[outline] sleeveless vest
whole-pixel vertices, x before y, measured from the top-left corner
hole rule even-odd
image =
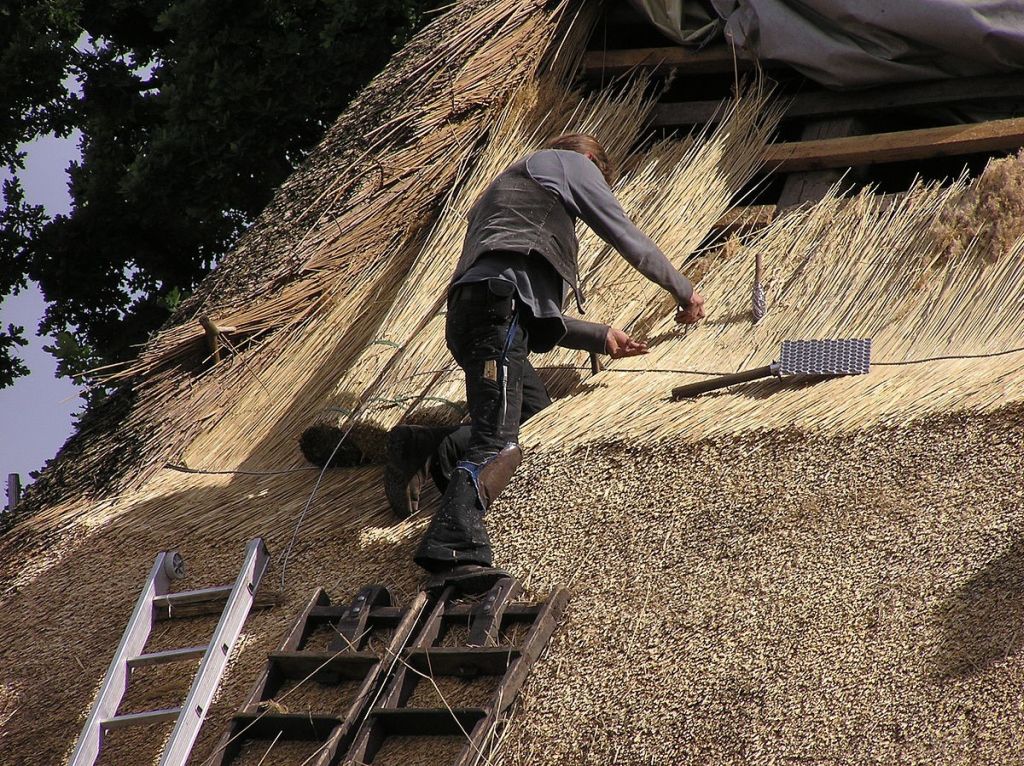
[[[452,282],[458,280],[482,254],[494,251],[507,251],[525,254],[533,252],[545,258],[572,289],[581,311],[583,301],[578,284],[578,241],[575,234],[575,222],[558,196],[540,185],[530,176],[524,159],[515,163],[495,178],[475,202],[468,215],[468,230]]]

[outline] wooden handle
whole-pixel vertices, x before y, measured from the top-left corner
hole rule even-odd
[[[731,385],[773,376],[772,365],[721,376],[673,388],[671,397],[675,400],[694,397],[703,393],[723,388]]]

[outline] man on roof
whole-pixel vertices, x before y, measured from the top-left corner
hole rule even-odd
[[[462,254],[449,287],[445,337],[449,350],[464,372],[470,424],[455,429],[400,425],[389,433],[385,488],[390,504],[401,518],[417,511],[421,485],[429,473],[443,494],[441,505],[415,553],[415,562],[434,575],[434,584],[449,583],[468,591],[480,591],[508,573],[492,568],[492,549],[482,518],[522,461],[518,436],[520,425],[552,402],[527,356],[531,352],[544,353],[558,345],[622,358],[647,353],[647,344],[607,325],[566,317],[562,311],[563,299],[571,290],[582,313],[583,299],[578,282],[576,219],[581,219],[651,281],[668,291],[677,303],[676,322],[692,325],[704,316],[704,300],[647,235],[631,222],[609,188],[614,174],[604,149],[594,137],[567,133],[500,173],[471,207]]]

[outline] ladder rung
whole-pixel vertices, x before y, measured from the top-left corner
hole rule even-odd
[[[540,612],[542,605],[512,604],[505,609],[503,619],[505,621],[521,622],[535,619]],[[443,617],[446,622],[462,619],[469,619],[474,615],[478,604],[459,604],[447,608]]]
[[[379,658],[374,652],[350,652],[276,651],[269,654],[269,659],[285,678],[302,680],[308,677],[321,682],[335,682],[340,679],[362,680],[373,666],[379,662]]]
[[[511,665],[519,658],[520,652],[517,648],[509,646],[469,648],[463,647],[432,647],[425,649],[411,650],[407,656],[409,664],[418,671],[436,676],[454,676],[466,678],[481,676],[503,676]]]
[[[144,654],[129,659],[127,663],[130,668],[149,665],[155,665],[176,662],[201,657],[207,652],[208,645],[195,646]]]
[[[382,724],[387,734],[393,736],[464,736],[471,733],[476,724],[488,714],[483,708],[403,708],[393,709],[375,708],[370,714],[376,722]]]
[[[101,729],[110,730],[140,724],[150,724],[177,719],[181,711],[180,707],[162,709],[122,715],[101,722]]]
[[[375,607],[370,610],[368,622],[375,627],[385,628],[396,627],[406,613],[406,609],[402,607]],[[313,607],[309,613],[309,618],[315,622],[335,621],[341,618],[349,609],[349,605],[342,605],[338,606],[323,606]]]
[[[200,589],[184,591],[155,597],[152,602],[155,609],[169,609],[178,606],[208,602],[225,601],[231,593],[233,585],[226,585]]]
[[[336,716],[312,713],[281,713],[266,711],[249,713],[240,713],[234,716],[235,731],[244,732],[241,736],[248,739],[273,739],[280,735],[284,740],[318,741],[326,740],[334,729],[343,722]]]

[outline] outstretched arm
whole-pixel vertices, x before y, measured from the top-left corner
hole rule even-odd
[[[570,317],[562,317],[567,331],[557,344],[562,347],[605,354],[607,333],[610,329],[608,325],[596,323]]]
[[[532,156],[527,167],[537,181],[547,188],[558,187],[557,191],[570,211],[581,219],[646,277],[673,295],[680,307],[689,308],[694,292],[692,285],[671,263],[653,241],[632,223],[614,196],[597,166],[583,154],[570,151],[551,151]]]

